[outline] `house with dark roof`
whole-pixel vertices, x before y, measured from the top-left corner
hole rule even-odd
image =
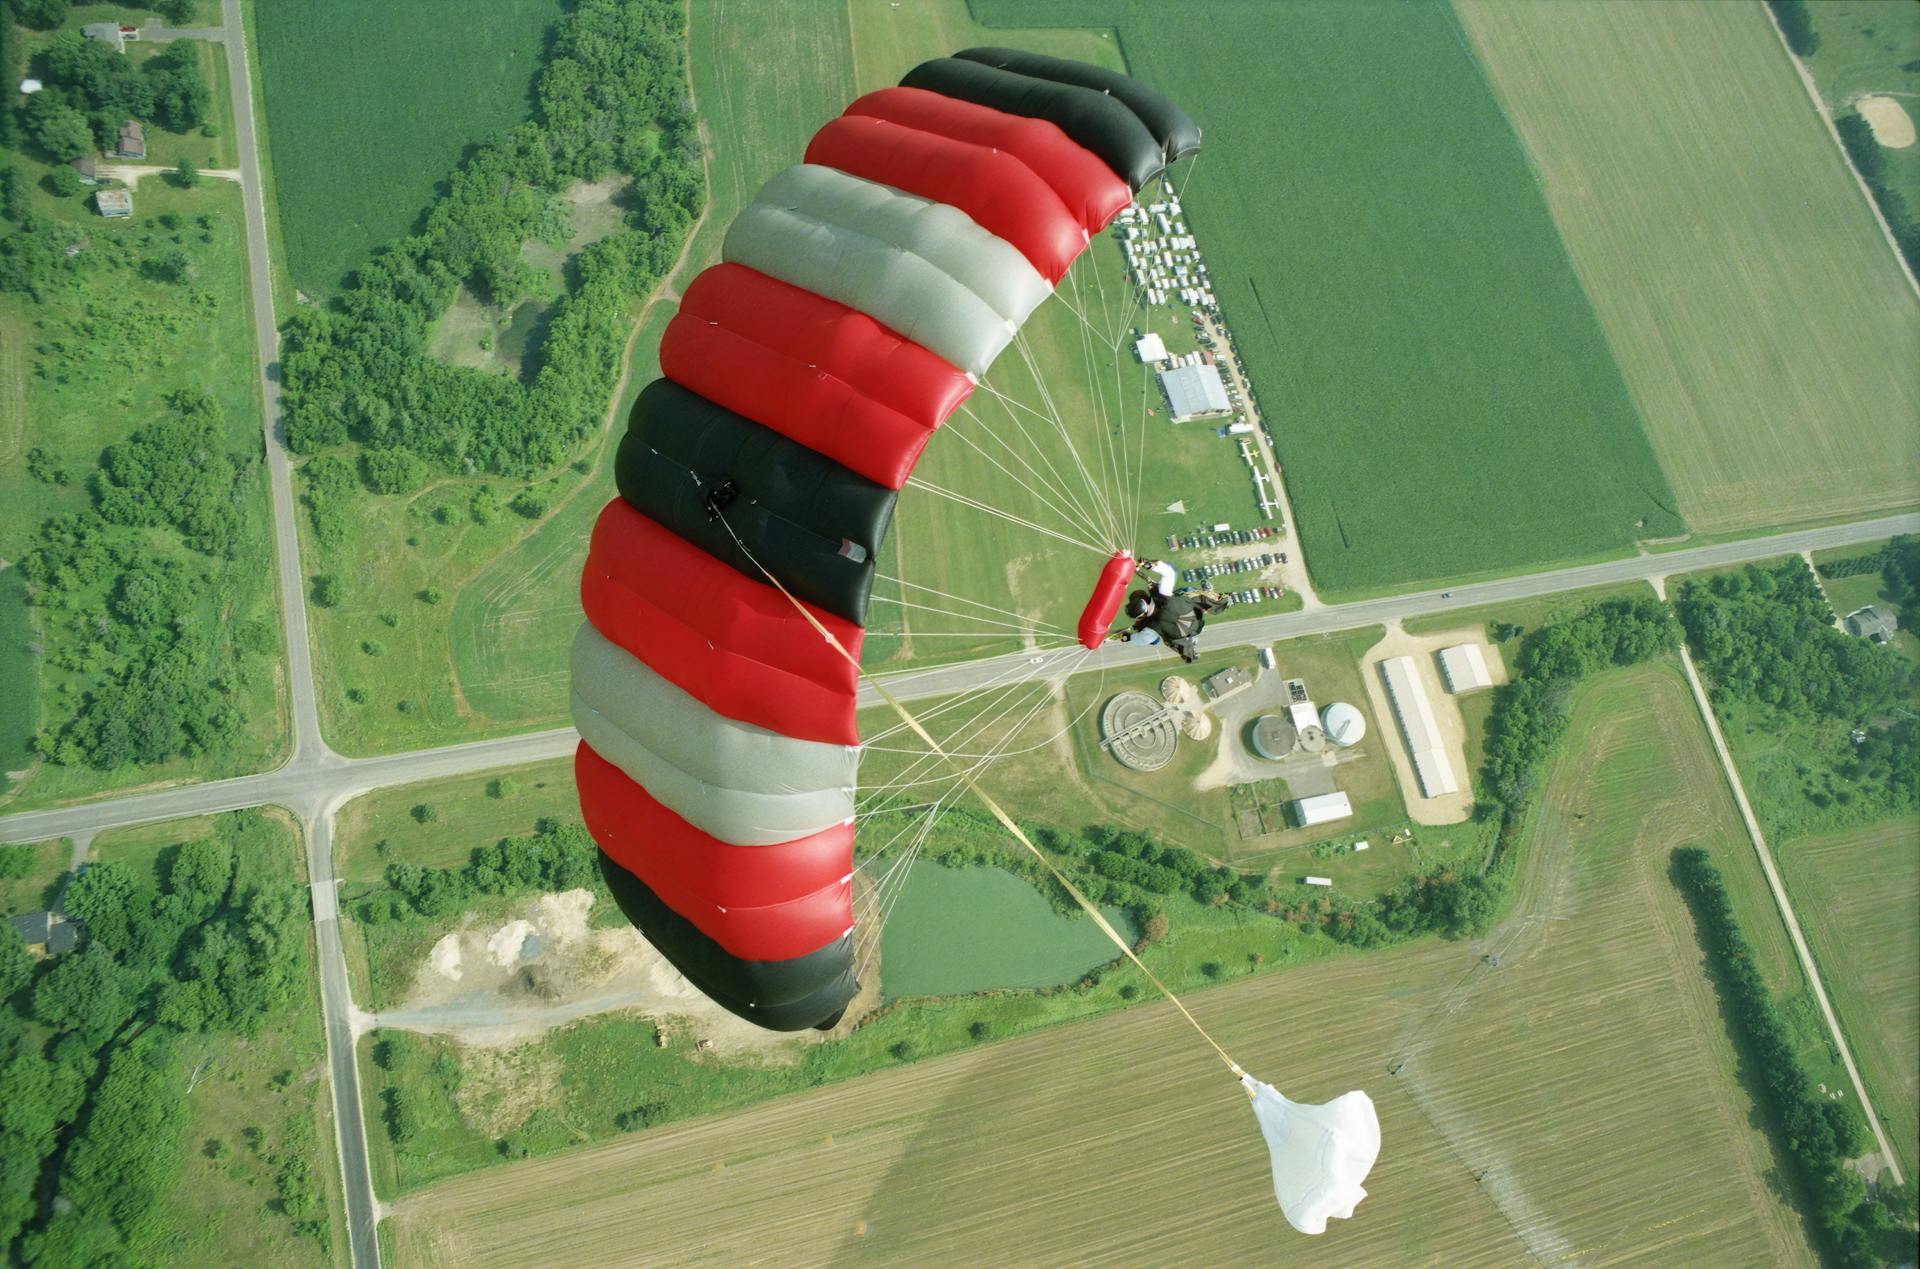
[[[71,159],[69,164],[78,174],[82,184],[86,186],[97,186],[99,182],[97,170],[97,157],[91,153]]]
[[[1866,606],[1848,614],[1844,620],[1845,629],[1850,634],[1881,644],[1889,642],[1897,629],[1897,615],[1890,610],[1876,606]]]
[[[138,120],[128,119],[121,126],[118,133],[115,153],[117,157],[132,159],[144,159],[147,155],[147,145],[142,124]]]
[[[29,952],[46,957],[58,956],[73,950],[77,946],[81,923],[68,920],[63,913],[55,911],[42,911],[8,918],[8,923],[19,933]]]

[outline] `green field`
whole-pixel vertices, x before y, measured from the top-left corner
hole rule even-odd
[[[1650,5],[1533,5],[1502,0],[1459,0],[1461,19],[1538,172],[1544,193],[1690,527],[1705,534],[1868,515],[1920,502],[1920,458],[1913,422],[1920,414],[1920,306],[1759,5],[1689,1]]]
[[[479,0],[452,13],[434,6],[395,6],[375,0],[280,0],[260,6],[257,16],[259,70],[273,150],[275,189],[292,283],[310,296],[327,296],[376,246],[408,233],[469,146],[531,117],[533,85],[547,32],[563,10],[559,0]]]
[[[310,941],[302,957],[306,987],[286,1007],[265,1017],[254,1037],[219,1031],[186,1035],[177,1044],[177,1059],[189,1112],[187,1138],[191,1145],[179,1178],[161,1210],[166,1229],[156,1243],[169,1263],[346,1265],[348,1254],[339,1168],[336,1160],[318,987]],[[306,884],[301,838],[295,824],[278,809],[234,813],[245,820],[235,844],[237,888]],[[229,815],[166,822],[100,833],[93,845],[94,860],[125,860],[156,890],[178,845],[233,826]],[[276,1174],[288,1159],[305,1160],[320,1209],[307,1215],[326,1226],[325,1242],[298,1231],[276,1192]]]
[[[71,861],[72,849],[69,839],[61,839],[18,845],[8,844],[5,849],[28,851],[30,862],[25,876],[0,878],[0,917],[44,910],[56,901]]]
[[[1533,173],[1444,4],[1300,3],[1279,12],[1259,2],[1211,6],[1206,22],[1168,22],[1154,4],[1079,0],[1043,5],[980,0],[974,8],[991,22],[1116,25],[1132,72],[1178,101],[1204,127],[1208,148],[1191,169],[1187,209],[1278,445],[1316,586],[1334,597],[1611,553],[1680,530],[1671,495],[1535,184]]]
[[[203,391],[219,403],[225,420],[220,439],[239,467],[232,514],[239,526],[233,560],[215,560],[187,549],[172,530],[151,530],[148,549],[210,569],[214,578],[194,619],[227,633],[250,619],[277,623],[247,285],[240,189],[229,182],[208,180],[191,190],[153,179],[138,186],[132,219],[105,221],[79,198],[54,198],[37,183],[46,166],[22,157],[35,212],[79,227],[86,236],[77,283],[50,291],[44,304],[21,295],[0,295],[0,408],[0,480],[0,560],[17,561],[32,547],[45,520],[93,506],[91,483],[104,449],[167,414],[166,398],[179,388]],[[8,811],[49,804],[156,780],[203,779],[264,769],[284,743],[283,675],[277,652],[271,659],[250,655],[235,687],[245,721],[239,743],[229,752],[99,773],[86,766],[39,765],[31,779],[6,792]],[[46,613],[38,614],[45,651],[36,668],[22,661],[15,569],[0,584],[0,727],[0,772],[20,769],[18,722],[58,730],[73,714],[82,695],[99,681],[93,654],[79,646],[62,619],[49,630]],[[148,278],[138,266],[143,259],[175,247],[185,253],[192,274],[185,285]],[[37,478],[28,470],[27,454],[37,447],[69,477],[64,484]],[[16,692],[23,683],[29,695],[37,673],[39,701],[22,704]]]
[[[34,650],[37,638],[24,581],[18,569],[0,569],[0,795],[9,791],[15,782],[12,773],[25,770],[34,760],[32,743],[39,716],[38,658]]]
[[[1778,862],[1867,1085],[1905,1170],[1916,1167],[1916,1139],[1920,1137],[1920,926],[1913,917],[1920,900],[1920,828],[1909,822],[1892,822],[1782,845],[1777,850]]]
[[[1712,754],[1676,673],[1653,666],[1605,676],[1578,692],[1567,754],[1552,767],[1542,819],[1529,833],[1514,914],[1487,942],[1419,946],[1260,973],[1188,1001],[1236,1060],[1307,1102],[1363,1086],[1377,1102],[1386,1145],[1354,1220],[1335,1223],[1311,1252],[1334,1263],[1507,1264],[1532,1261],[1812,1264],[1804,1234],[1770,1178],[1776,1166],[1737,1067],[1683,904],[1665,876],[1668,849],[1697,841],[1711,848],[1738,888],[1760,885],[1728,798],[1714,792]],[[912,1262],[964,1254],[979,1261],[1268,1261],[1292,1238],[1274,1207],[1258,1133],[1240,1098],[1172,1009],[1151,1005],[845,1083],[436,1186],[397,1202],[390,1217],[397,1260],[427,1266],[614,1259],[642,1243],[655,1263],[767,1257],[785,1263]],[[1757,920],[1756,946],[1790,969],[1779,928]]]

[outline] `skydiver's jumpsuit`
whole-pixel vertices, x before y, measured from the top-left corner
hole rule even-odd
[[[1128,634],[1148,631],[1172,648],[1189,664],[1197,660],[1196,640],[1204,625],[1206,615],[1225,607],[1227,601],[1216,595],[1188,592],[1174,593],[1173,585],[1177,575],[1171,565],[1159,561],[1152,567],[1155,576],[1152,597],[1155,606],[1153,612],[1134,621]]]

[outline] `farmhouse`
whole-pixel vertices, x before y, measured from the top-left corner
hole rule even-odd
[[[115,155],[119,157],[133,159],[144,159],[147,155],[147,147],[143,126],[138,120],[128,119],[120,127],[117,137]]]
[[[1168,401],[1172,422],[1182,422],[1201,417],[1231,413],[1231,408],[1218,369],[1212,365],[1194,364],[1161,371],[1159,377]]]
[[[1343,791],[1337,791],[1296,800],[1293,804],[1294,814],[1299,827],[1310,827],[1350,817],[1353,813],[1348,795]]]
[[[1440,664],[1449,692],[1456,695],[1493,686],[1481,647],[1476,644],[1462,644],[1443,649],[1439,655]]]
[[[1876,606],[1866,606],[1848,614],[1844,620],[1846,631],[1850,634],[1881,644],[1888,643],[1897,629],[1897,615],[1892,611]]]
[[[37,955],[51,957],[73,950],[78,940],[79,924],[68,920],[62,912],[42,911],[8,918],[8,922],[20,935],[28,950]]]
[[[1402,655],[1380,663],[1390,698],[1424,796],[1431,798],[1458,793],[1458,784],[1443,746],[1424,684],[1420,682],[1413,657]]]
[[[96,207],[102,217],[113,218],[127,218],[132,216],[132,194],[130,190],[122,188],[96,190],[94,197]]]
[[[124,27],[119,22],[92,22],[81,27],[82,33],[86,38],[110,46],[116,53],[124,53],[124,45],[128,37],[134,33],[134,28]]]

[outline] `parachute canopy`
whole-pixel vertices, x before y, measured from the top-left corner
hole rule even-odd
[[[744,1018],[782,1031],[833,1025],[853,995],[854,798],[859,750],[855,706],[858,658],[879,556],[898,497],[922,451],[1084,250],[1145,182],[1200,145],[1194,123],[1156,92],[1111,71],[1016,50],[972,49],[916,67],[899,86],[864,95],[814,135],[802,162],[776,174],[728,227],[720,262],[692,281],[659,346],[663,377],[639,393],[615,462],[618,493],[597,519],[581,580],[585,623],[573,647],[571,709],[581,735],[575,769],[584,820],[600,847],[602,870],[629,920],[705,994]],[[1097,645],[1132,564],[1116,556],[1089,606],[1082,642]]]
[[[1330,1218],[1348,1219],[1367,1192],[1361,1185],[1377,1158],[1382,1141],[1374,1105],[1364,1092],[1353,1091],[1325,1104],[1309,1105],[1292,1102],[1271,1086],[1243,1073],[1240,1077],[1271,1154],[1275,1195],[1290,1225],[1306,1234],[1322,1234]]]

